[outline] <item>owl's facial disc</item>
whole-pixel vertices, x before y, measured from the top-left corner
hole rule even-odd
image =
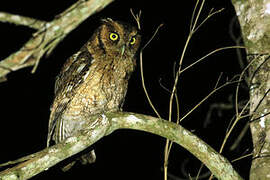
[[[135,55],[139,47],[140,41],[140,35],[138,32],[137,28],[128,24],[118,21],[113,21],[112,19],[106,18],[108,19],[104,19],[98,35],[98,40],[100,49],[102,49],[103,53],[109,56],[120,56],[121,58],[132,57]]]

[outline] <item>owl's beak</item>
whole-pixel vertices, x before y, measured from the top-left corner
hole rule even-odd
[[[121,49],[121,55],[122,57],[125,51],[125,45],[123,45]]]

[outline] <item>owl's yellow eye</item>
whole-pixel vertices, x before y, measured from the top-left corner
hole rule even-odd
[[[130,42],[131,45],[135,44],[136,40],[135,36],[134,38],[133,36]]]
[[[119,37],[117,33],[110,33],[110,36],[109,36],[112,41],[116,41]]]

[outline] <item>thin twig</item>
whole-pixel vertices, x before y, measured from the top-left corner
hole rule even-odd
[[[204,21],[197,27],[198,20],[200,16],[202,10],[204,6],[205,0],[202,0],[201,5],[200,3],[199,9],[196,15],[196,17],[195,14],[200,0],[197,0],[192,16],[190,26],[190,31],[189,33],[182,52],[181,55],[179,62],[179,67],[174,80],[174,83],[169,101],[169,121],[173,120],[172,119],[172,113],[173,99],[175,96],[175,95],[180,74],[184,58],[188,45],[193,35],[198,29],[205,21]],[[167,170],[169,154],[169,147],[171,147],[169,140],[167,138],[164,150],[164,180],[167,180]],[[212,15],[211,15],[207,17],[206,20],[210,18]],[[213,13],[213,16],[215,14],[217,13]],[[194,23],[193,21],[194,19]]]
[[[237,81],[230,81],[232,82],[227,82],[219,87],[214,89],[215,90],[213,90],[204,98],[195,106],[187,113],[180,119],[180,122],[183,120],[189,115],[196,109],[205,101],[212,95],[218,91],[219,90],[225,87],[226,86],[239,82]]]
[[[214,10],[212,9],[211,9],[207,17],[198,25],[194,31],[195,32],[208,20],[214,15],[223,11],[224,9],[223,7],[222,9],[214,11],[215,12],[211,12]]]
[[[141,80],[143,88],[144,91],[147,98],[148,102],[153,110],[154,110],[155,113],[160,119],[161,117],[153,104],[150,98],[145,85],[143,70],[143,51],[153,39],[156,35],[159,30],[163,25],[164,24],[160,24],[157,28],[153,35],[147,43],[143,46],[140,52],[140,66]]]
[[[140,20],[141,16],[141,12],[140,10],[138,14],[134,14],[133,10],[131,8],[130,11],[137,24],[138,29],[141,30],[141,25]]]
[[[192,31],[194,19],[198,5],[200,1],[198,0],[197,0],[193,10],[190,22],[190,27],[189,31],[191,32]]]
[[[152,102],[149,95],[145,85],[143,69],[143,51],[153,39],[155,37],[159,30],[163,25],[164,24],[160,24],[157,28],[156,30],[152,36],[142,48],[141,47],[140,54],[140,66],[141,80],[143,89],[147,98],[148,102],[155,113],[159,118],[161,118],[160,114],[158,112]],[[139,14],[134,14],[133,10],[131,8],[130,11],[137,24],[139,30],[141,30],[141,25],[140,21],[141,15],[141,11],[139,11]]]
[[[215,85],[214,88],[215,90],[217,88],[223,74],[223,72],[221,72]]]
[[[240,115],[239,114],[238,109],[239,109],[238,104],[238,97],[239,93],[240,83],[242,80],[244,75],[248,69],[253,63],[254,61],[255,63],[256,59],[255,57],[253,60],[249,62],[249,63],[242,71],[239,77],[239,81],[236,88],[235,97],[235,108],[236,116]]]
[[[232,151],[236,149],[236,148],[239,144],[242,139],[248,130],[250,125],[249,122],[246,122],[245,126],[244,127],[241,131],[237,138],[236,137],[236,141],[235,139],[234,142],[229,149],[231,150],[229,151]]]
[[[220,51],[230,49],[241,48],[245,49],[247,47],[241,46],[227,46],[229,47],[224,47],[216,49],[212,51],[204,56],[197,60],[193,63],[186,67],[184,69],[179,72],[182,73],[192,67],[196,64],[202,61],[206,58],[215,53]]]
[[[248,157],[252,156],[253,154],[254,153],[249,153],[249,154],[242,156],[231,161],[231,162],[235,162],[245,158]]]

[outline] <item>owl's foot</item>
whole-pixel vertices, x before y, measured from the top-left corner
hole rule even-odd
[[[76,162],[77,161],[72,161],[72,162],[68,164],[61,168],[62,171],[65,172],[69,170],[73,167]]]
[[[64,171],[65,172],[69,170],[74,166],[76,162],[80,161],[82,165],[83,164],[84,165],[94,163],[96,160],[96,156],[94,150],[91,150],[91,151],[85,154],[84,154],[80,157],[73,161],[61,168],[63,172]]]
[[[96,160],[96,156],[94,150],[91,150],[91,151],[87,153],[82,155],[79,159],[80,161],[83,165],[88,164],[94,163]]]

